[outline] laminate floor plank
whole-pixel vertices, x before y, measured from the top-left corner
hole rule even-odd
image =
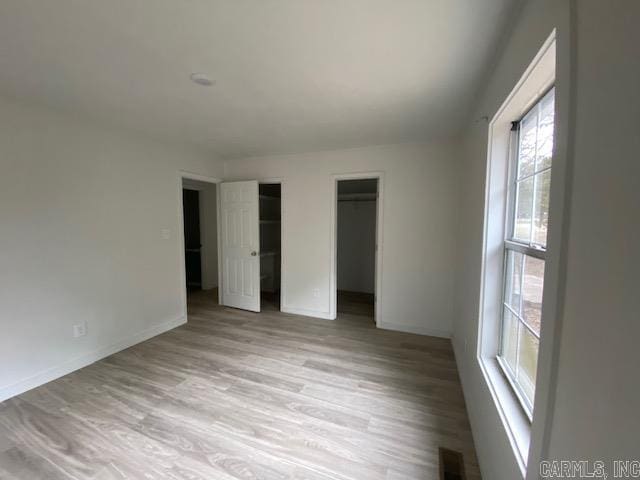
[[[281,313],[268,303],[259,314],[218,306],[211,292],[198,292],[189,296],[189,323],[0,404],[0,480],[77,479],[274,480],[438,480],[438,447],[445,447],[463,452],[468,480],[481,479],[451,344],[449,340],[375,329],[370,306],[359,296],[343,296],[338,321],[325,321]]]

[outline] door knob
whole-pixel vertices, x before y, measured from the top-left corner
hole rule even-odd
[[[251,254],[251,256],[256,256],[257,254],[257,252],[256,251],[252,251]]]

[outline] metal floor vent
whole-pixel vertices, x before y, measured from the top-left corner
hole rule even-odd
[[[463,457],[460,452],[440,447],[439,450],[440,476],[440,480],[465,480],[466,478],[464,471],[464,466]]]

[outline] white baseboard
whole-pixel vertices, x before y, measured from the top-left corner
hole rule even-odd
[[[103,347],[60,364],[40,372],[27,378],[6,386],[0,387],[0,402],[20,394],[87,366],[99,360],[179,326],[187,322],[186,315],[176,319],[168,321],[132,335],[113,344]]]
[[[440,330],[413,324],[415,325],[390,322],[381,320],[376,324],[379,329],[390,330],[429,336],[451,339],[452,335],[450,331]],[[329,320],[335,320],[329,312],[324,312],[312,310],[288,307],[283,305],[281,308],[281,312],[292,314]]]
[[[330,312],[325,312],[296,308],[281,306],[281,311],[286,313],[322,319],[331,320],[335,320],[335,318],[332,318]]]
[[[432,328],[427,326],[396,323],[383,320],[378,320],[377,327],[381,329],[397,331],[408,333],[451,339],[451,332]]]

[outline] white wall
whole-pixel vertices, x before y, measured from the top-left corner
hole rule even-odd
[[[631,0],[618,2],[527,0],[487,84],[465,134],[460,171],[462,196],[460,212],[454,332],[454,345],[483,476],[495,480],[522,478],[506,433],[476,359],[484,197],[487,154],[487,123],[477,120],[486,115],[491,118],[517,82],[553,28],[557,29],[558,46],[556,96],[559,107],[560,137],[558,141],[566,183],[552,185],[552,205],[561,208],[564,221],[551,226],[557,249],[551,253],[561,288],[545,292],[545,301],[556,305],[553,318],[544,317],[554,328],[543,327],[539,376],[547,370],[551,372],[544,385],[538,384],[527,479],[538,478],[539,459],[588,460],[637,457],[637,433],[640,428],[637,406],[640,402],[640,390],[635,379],[640,361],[636,344],[640,334],[637,272],[640,267],[640,228],[636,218],[640,208],[638,152],[640,148],[638,132],[640,66],[637,61],[637,46],[640,42],[637,24],[640,14],[640,3]]]
[[[179,209],[181,192],[178,175],[180,169],[211,176],[221,176],[221,172],[209,155],[167,144],[131,133],[109,129],[53,111],[0,100],[0,400],[68,372],[104,355],[185,321],[182,294]],[[88,324],[88,334],[75,340],[72,336],[72,326],[84,321]],[[169,239],[161,238],[164,229],[169,229]]]
[[[640,2],[633,0],[610,2],[579,0],[576,13],[576,48],[575,134],[567,248],[566,285],[554,414],[551,420],[549,458],[581,458],[593,460],[629,459],[638,460],[638,433],[640,429],[640,386],[638,382],[640,325],[640,66],[639,58],[640,32]]]
[[[455,180],[456,164],[451,146],[445,143],[429,145],[398,145],[236,160],[225,163],[225,179],[253,179],[282,178],[283,258],[283,289],[282,306],[284,310],[326,318],[330,317],[332,228],[331,215],[334,198],[334,174],[380,171],[384,173],[384,196],[382,202],[384,219],[382,249],[382,291],[378,303],[381,325],[391,328],[447,336],[451,334],[454,263],[455,206],[457,197]]]
[[[337,285],[339,290],[368,293],[375,293],[375,253],[376,231],[376,200],[358,201],[340,200],[338,204],[337,251],[338,258],[337,271]]]

